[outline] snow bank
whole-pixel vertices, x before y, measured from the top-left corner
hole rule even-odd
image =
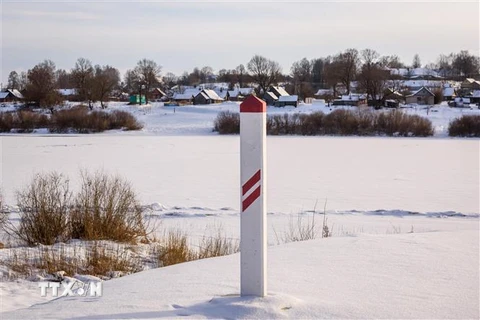
[[[103,296],[99,298],[65,297],[35,305],[29,308],[0,314],[2,318],[15,319],[51,318],[64,319],[117,319],[134,318],[149,319],[187,317],[196,319],[209,318],[267,319],[370,318],[402,318],[407,319],[430,318],[479,318],[479,241],[478,230],[468,231],[417,233],[398,235],[375,235],[356,237],[331,238],[270,247],[268,272],[269,293],[267,298],[239,297],[239,255],[202,260],[139,273],[126,277],[104,282]]]

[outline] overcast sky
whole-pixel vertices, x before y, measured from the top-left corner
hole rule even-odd
[[[415,53],[420,55],[422,64],[435,61],[439,54],[467,50],[478,55],[479,49],[479,0],[447,2],[432,1],[426,2],[331,1],[324,2],[238,1],[234,2],[222,1],[147,1],[143,2],[121,1],[2,1],[2,60],[1,80],[5,85],[10,71],[25,71],[45,59],[52,59],[59,68],[70,70],[79,56],[88,58],[95,64],[108,64],[117,68],[123,73],[134,66],[140,58],[152,59],[163,67],[163,73],[172,72],[178,75],[195,67],[211,66],[216,73],[221,68],[231,69],[242,63],[246,64],[254,54],[260,54],[281,64],[285,73],[289,72],[292,63],[304,57],[311,59],[335,54],[348,48],[373,48],[383,55],[397,54],[404,63],[410,64]]]

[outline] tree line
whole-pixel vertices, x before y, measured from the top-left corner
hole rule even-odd
[[[236,85],[243,87],[255,83],[257,93],[266,92],[271,85],[284,84],[289,92],[299,95],[300,99],[311,96],[319,89],[332,89],[333,96],[337,96],[339,85],[343,86],[348,95],[351,91],[351,81],[358,81],[359,88],[373,99],[385,89],[386,81],[401,77],[391,75],[388,69],[406,68],[411,69],[422,67],[420,56],[416,54],[409,65],[403,63],[397,55],[381,55],[373,49],[358,50],[350,48],[331,56],[313,59],[304,58],[293,63],[289,73],[284,74],[279,63],[260,55],[254,55],[246,65],[241,64],[232,69],[220,69],[217,74],[208,66],[194,68],[192,72],[185,71],[182,75],[178,76],[170,72],[162,75],[162,68],[156,61],[144,58],[138,61],[134,68],[127,70],[122,80],[118,69],[109,65],[95,65],[87,58],[79,58],[71,70],[57,69],[54,61],[48,60],[39,63],[26,72],[10,71],[7,88],[20,90],[27,100],[49,109],[60,103],[62,98],[57,89],[75,88],[78,100],[87,102],[91,109],[95,102],[100,102],[102,109],[106,107],[105,102],[113,96],[122,92],[144,94],[157,87],[167,90],[175,85],[184,86],[196,86],[200,84],[215,82],[226,82],[232,90]],[[440,54],[436,62],[423,65],[424,68],[437,71],[440,76],[449,79],[459,79],[463,77],[475,77],[479,76],[480,58],[462,49],[459,53]]]

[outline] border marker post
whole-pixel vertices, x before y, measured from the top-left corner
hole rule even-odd
[[[266,102],[251,94],[240,104],[240,147],[241,205],[241,231],[240,249],[241,271],[240,277],[241,287],[241,296],[253,296],[264,297],[267,293],[267,259],[266,255],[267,245],[266,210]]]

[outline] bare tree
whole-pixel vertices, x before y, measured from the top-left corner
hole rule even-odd
[[[73,88],[73,84],[71,80],[71,76],[67,71],[63,69],[60,69],[55,72],[56,84],[57,89]]]
[[[94,86],[95,76],[94,69],[90,60],[83,58],[78,58],[73,69],[72,68],[71,74],[72,80],[77,91],[80,100],[88,102],[89,108],[93,110],[93,104],[95,101],[94,90]]]
[[[118,88],[120,80],[120,75],[119,71],[115,68],[107,65],[105,66],[100,66],[98,64],[95,68],[95,91],[96,100],[100,101],[101,107],[103,109],[107,107],[104,103],[116,88]]]
[[[383,56],[381,57],[379,62],[380,64],[381,65],[388,68],[395,69],[405,68],[405,65],[401,62],[400,58],[396,55],[386,55],[388,56]]]
[[[212,81],[214,76],[213,68],[212,68],[208,66],[204,66],[200,71],[200,79],[202,83],[207,83]]]
[[[11,71],[9,74],[8,78],[8,82],[7,87],[10,89],[20,89],[20,81],[18,73],[15,71]]]
[[[56,105],[61,102],[61,98],[59,94],[56,90],[55,75],[55,64],[50,60],[46,60],[36,65],[33,69],[28,71],[28,81],[26,89],[26,96],[27,100],[36,102],[41,107],[48,108],[53,113],[55,104]]]
[[[329,58],[322,58],[314,59],[311,61],[312,73],[312,81],[313,85],[316,85],[320,87],[324,88],[326,83],[325,76],[325,62],[331,58],[327,57]]]
[[[178,80],[177,76],[171,72],[168,72],[162,79],[164,84],[169,88],[173,87],[176,84]]]
[[[477,75],[479,72],[480,64],[480,60],[478,56],[472,55],[466,50],[461,50],[461,52],[455,55],[452,64],[453,68],[458,71],[459,74],[466,77],[471,76]]]
[[[134,70],[138,76],[137,79],[140,81],[139,86],[140,90],[145,89],[146,102],[148,105],[148,94],[154,86],[159,84],[159,81],[161,73],[161,66],[157,65],[156,61],[145,59],[145,58],[139,61],[138,61],[137,65]],[[140,95],[140,104],[141,102],[141,93]]]
[[[299,95],[303,99],[313,94],[313,90],[311,85],[312,75],[312,64],[306,57],[301,60],[293,63],[291,69],[291,74],[294,86],[294,92]]]
[[[248,81],[249,80],[248,77],[249,77],[246,69],[244,65],[242,63],[235,68],[235,72],[237,76],[237,80],[240,88],[244,87]]]
[[[442,77],[446,77],[454,75],[453,74],[453,61],[455,57],[453,53],[452,53],[448,55],[442,54],[438,57],[437,61],[437,65],[439,69],[439,72]]]
[[[273,61],[259,55],[255,55],[247,64],[247,68],[249,71],[253,81],[258,84],[257,93],[263,93],[267,92],[269,87],[277,82],[280,76],[281,72],[281,68],[278,62]]]
[[[415,54],[413,58],[412,64],[412,68],[420,68],[422,66],[421,63],[420,56],[417,54]]]
[[[350,94],[351,83],[355,78],[358,69],[359,63],[359,52],[355,49],[347,49],[345,52],[341,53],[334,58],[337,64],[339,75],[340,81],[346,86],[347,94]]]
[[[28,77],[27,72],[23,71],[22,71],[19,76],[19,89],[17,90],[24,91],[26,89],[28,82]]]
[[[337,87],[339,82],[341,81],[340,76],[340,64],[337,60],[331,59],[329,59],[324,61],[324,70],[325,82],[327,86],[333,89],[333,96],[337,98]]]
[[[384,90],[386,81],[387,79],[388,71],[383,68],[379,60],[380,56],[375,50],[370,49],[366,49],[361,52],[361,57],[363,64],[361,68],[361,71],[358,77],[360,87],[366,91],[367,95],[373,102],[374,106],[378,106],[382,94]]]

